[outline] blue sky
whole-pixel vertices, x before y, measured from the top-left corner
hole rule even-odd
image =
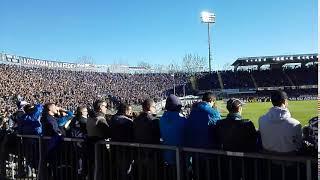
[[[52,1],[38,0],[23,1],[19,0],[0,0],[0,51],[31,57],[54,60],[73,62],[80,56],[91,56],[96,64],[109,64],[120,61],[134,65],[141,61],[146,61],[152,64],[168,64],[173,61],[180,62],[185,54],[194,53],[207,58],[207,27],[200,22],[200,11],[207,10],[214,12],[217,17],[216,23],[211,30],[212,40],[213,69],[221,68],[225,63],[231,63],[238,57],[250,56],[304,53],[313,53],[317,51],[317,5],[317,0],[201,0],[197,1],[193,0],[110,0],[56,0]]]

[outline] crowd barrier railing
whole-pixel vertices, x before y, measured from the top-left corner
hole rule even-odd
[[[310,180],[317,179],[318,166],[316,157],[279,155],[256,153],[233,152],[227,151],[160,145],[118,142],[114,142],[103,140],[69,138],[55,137],[43,137],[28,135],[18,135],[8,141],[15,141],[14,147],[5,146],[1,148],[0,171],[0,178],[12,179],[23,178],[23,179],[60,180],[64,179],[73,180],[81,179],[98,180],[102,179],[119,180],[158,180],[162,179],[171,180],[208,180],[212,179],[227,180],[272,180],[277,179],[284,180],[288,179],[305,180]]]

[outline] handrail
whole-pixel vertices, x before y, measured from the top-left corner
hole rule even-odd
[[[191,148],[185,147],[181,149],[183,150],[181,151],[199,153],[210,154],[223,155],[228,156],[243,157],[250,158],[265,159],[274,160],[291,161],[295,161],[304,162],[307,160],[316,161],[318,160],[314,157],[310,156],[299,156],[289,155],[269,154],[261,152],[251,152],[253,153],[239,152],[228,151],[209,149],[211,150],[207,149]]]
[[[318,161],[317,157],[307,156],[303,155],[299,156],[293,155],[286,155],[272,154],[260,152],[237,152],[227,151],[212,149],[202,149],[198,148],[182,147],[164,145],[156,144],[146,144],[127,142],[117,142],[111,141],[101,140],[96,142],[96,144],[114,145],[123,146],[135,147],[142,148],[163,149],[164,150],[175,150],[179,149],[180,151],[197,153],[212,154],[229,156],[240,157],[252,158],[263,159],[276,160],[287,161],[304,162],[309,160],[313,162],[317,162]],[[31,138],[44,139],[48,140],[52,138],[47,136],[25,135],[19,135],[18,133],[17,137],[26,138]],[[63,141],[70,142],[83,142],[86,140],[79,138],[63,138],[62,137]]]

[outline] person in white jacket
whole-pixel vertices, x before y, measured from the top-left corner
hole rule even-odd
[[[288,109],[288,98],[287,94],[283,91],[278,90],[273,92],[271,96],[271,99],[273,106],[268,112],[259,119],[259,129],[261,136],[262,145],[264,150],[269,152],[282,153],[293,153],[301,148],[302,142],[302,130],[301,125],[299,121],[291,117],[291,115]]]

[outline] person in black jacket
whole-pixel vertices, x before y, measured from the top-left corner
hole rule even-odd
[[[69,124],[69,122],[73,116],[73,113],[70,111],[65,110],[55,105],[55,103],[46,103],[44,107],[44,111],[42,115],[41,121],[43,128],[42,133],[43,131],[43,135],[48,136],[60,136],[65,135],[65,132],[64,132],[67,126],[65,125]]]
[[[118,110],[116,114],[112,117],[111,122],[111,139],[112,141],[123,142],[132,142],[134,138],[133,133],[133,121],[130,117],[132,113],[132,109],[131,106],[125,103],[121,103],[118,107]]]
[[[133,142],[134,138],[133,133],[133,121],[130,117],[132,113],[132,109],[130,105],[125,103],[121,103],[118,107],[118,111],[117,112],[111,119],[111,125],[110,123],[111,131],[111,139],[112,141],[121,142]],[[127,176],[131,173],[132,161],[133,163],[132,158],[133,158],[130,153],[131,148],[122,146],[113,145],[110,147],[111,151],[111,157],[116,158],[111,160],[116,164],[113,166],[115,175],[119,178],[117,179],[123,180],[129,178],[129,176]]]
[[[88,111],[87,107],[83,106],[79,106],[76,111],[75,117],[73,119],[70,125],[71,137],[73,137],[84,138],[86,135],[87,137],[87,131],[86,127],[88,116]]]
[[[74,138],[85,138],[87,137],[87,133],[86,126],[88,115],[88,110],[86,106],[79,106],[76,111],[75,117],[73,119],[70,125],[70,136]],[[85,178],[88,174],[88,162],[87,151],[87,147],[86,143],[81,142],[77,142],[79,143],[74,144],[75,150],[79,157],[74,157],[73,161],[76,161],[77,167],[74,167],[79,179],[85,179]]]
[[[241,115],[242,111],[242,106],[245,104],[238,99],[232,98],[227,101],[227,108],[229,112],[226,118],[218,122],[215,129],[218,141],[218,144],[221,149],[229,151],[245,152],[256,151],[257,149],[257,133],[253,123],[249,120],[242,119]]]
[[[229,113],[225,119],[218,121],[215,127],[215,131],[218,147],[223,150],[229,151],[242,152],[251,152],[257,150],[257,133],[253,123],[248,120],[242,119],[241,115],[242,111],[242,106],[245,104],[238,99],[232,98],[227,101],[227,108]],[[238,179],[242,178],[247,179],[252,179],[252,174],[250,168],[252,169],[253,164],[250,159],[245,160],[246,167],[245,172],[245,177],[242,177],[241,170],[242,167],[240,162],[236,160],[233,161],[233,167],[234,171],[233,175],[233,179]],[[227,174],[228,165],[222,163],[222,166],[223,176]],[[230,177],[224,177],[221,179],[226,179]],[[226,158],[224,162],[229,161]]]
[[[42,171],[41,169],[42,172],[51,173],[51,175],[54,175],[53,179],[57,179],[56,174],[56,167],[61,165],[62,164],[67,164],[69,160],[65,159],[60,159],[58,162],[57,159],[62,156],[62,152],[61,149],[63,149],[62,142],[63,138],[65,134],[65,130],[71,120],[69,120],[73,117],[73,113],[71,111],[67,111],[55,105],[55,103],[47,103],[44,107],[44,113],[43,111],[41,122],[43,129],[42,131],[44,136],[51,136],[51,138],[47,143],[47,151],[45,155],[45,160],[46,160],[48,164],[49,162],[48,171]],[[61,117],[56,117],[59,116]]]
[[[138,143],[149,144],[160,144],[160,134],[159,119],[155,115],[156,108],[154,100],[150,99],[143,100],[142,107],[143,110],[138,117],[134,119],[133,123],[134,135],[134,141]],[[161,161],[160,160],[160,151],[153,149],[144,149],[141,154],[139,160],[136,160],[138,168],[135,169],[143,171],[137,171],[136,176],[139,176],[139,179],[144,180],[152,179],[156,179],[158,175],[156,172],[161,173],[154,167],[155,163],[158,163],[156,167],[159,167]],[[155,159],[155,157],[159,158],[159,159]],[[146,173],[148,172],[154,172],[152,173]]]
[[[155,114],[155,102],[151,99],[147,99],[142,103],[142,107],[143,111],[133,122],[134,136],[134,141],[138,143],[151,144],[159,144],[160,142],[160,136],[159,119],[155,117],[154,112]]]
[[[22,118],[22,117],[25,113],[24,108],[24,106],[28,104],[26,101],[18,101],[17,104],[18,110],[13,114],[11,118],[14,124],[13,123],[13,127],[16,131],[18,129],[16,128],[20,125]]]

